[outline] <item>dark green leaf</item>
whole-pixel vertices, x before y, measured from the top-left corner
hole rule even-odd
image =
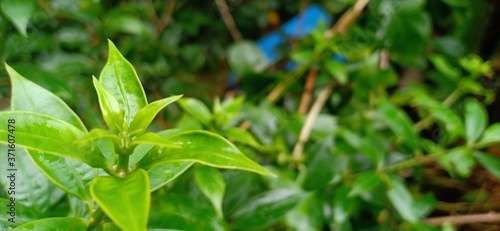
[[[107,62],[100,75],[100,81],[104,87],[118,102],[120,106],[125,113],[125,119],[127,124],[131,123],[136,114],[139,110],[147,105],[146,97],[143,88],[135,70],[131,64],[126,60],[111,41],[108,41],[109,47],[109,56]]]
[[[323,213],[322,202],[319,193],[311,193],[300,203],[296,207],[286,214],[286,219],[288,224],[296,230],[305,231],[310,231],[321,230],[323,223]]]
[[[232,144],[220,136],[215,134],[204,131],[189,131],[180,133],[167,137],[172,142],[181,146],[181,148],[158,147],[152,150],[138,163],[139,167],[147,169],[163,163],[171,162],[190,161],[197,162],[214,167],[232,169],[237,169],[249,171],[265,175],[274,176],[269,171],[246,157],[246,156]]]
[[[219,171],[220,170],[207,166],[200,165],[195,168],[195,175],[196,181],[201,190],[205,195],[210,200],[216,211],[219,217],[223,217],[222,210],[222,203],[225,192],[225,181],[222,175]]]
[[[312,190],[322,188],[326,186],[333,178],[336,173],[340,172],[345,165],[345,161],[341,161],[339,157],[333,155],[332,151],[334,143],[332,137],[319,141],[309,148],[305,152],[308,159],[307,162],[307,171],[303,181],[303,185],[304,189],[308,190]]]
[[[7,123],[8,119],[15,119],[15,136],[16,144],[23,146],[29,149],[73,158],[88,164],[93,167],[98,167],[107,168],[105,158],[101,155],[97,153],[93,144],[86,143],[81,145],[74,145],[76,140],[84,135],[83,131],[64,121],[39,113],[23,111],[15,111],[11,112],[0,112],[0,136],[8,137],[9,133]],[[2,139],[0,143],[7,143],[8,139]]]
[[[465,125],[467,142],[468,144],[476,142],[481,136],[483,132],[487,125],[488,121],[487,113],[485,107],[478,102],[478,100],[470,99],[465,102]]]
[[[375,171],[368,171],[359,175],[356,179],[348,195],[349,196],[356,196],[365,193],[370,192],[373,190],[382,183],[379,176],[378,175]]]
[[[150,202],[150,185],[147,173],[143,169],[139,169],[124,178],[116,177],[115,176],[97,177],[91,185],[90,189],[92,196],[106,214],[117,226],[126,231],[145,231],[148,221]]]
[[[5,15],[14,25],[20,34],[27,36],[26,28],[28,23],[31,16],[36,10],[36,1],[32,0],[5,0],[0,2],[0,6],[2,10]]]
[[[404,140],[406,145],[412,150],[417,149],[419,137],[413,129],[412,124],[413,124],[411,120],[407,114],[401,109],[396,107],[389,102],[385,102],[380,106],[380,110],[382,114],[384,121],[398,137],[400,137]]]
[[[124,128],[124,111],[120,107],[118,102],[111,93],[109,93],[99,81],[93,76],[93,83],[98,96],[99,102],[103,117],[109,129],[110,129],[116,134],[120,133]]]
[[[54,218],[47,218],[28,223],[18,227],[12,231],[55,231],[53,230],[62,231],[86,231],[88,227],[88,221],[82,218],[58,217]]]
[[[4,212],[0,213],[0,230],[9,230],[8,227],[12,228],[38,219],[43,215],[37,211],[30,206],[25,206],[21,203],[15,202],[15,213],[10,214],[11,202],[10,198],[0,198],[0,206]],[[12,221],[16,222],[14,223],[10,222]],[[8,219],[12,219],[11,221]],[[10,191],[5,191],[8,192]]]
[[[277,189],[262,193],[250,199],[247,203],[242,205],[233,215],[233,228],[239,230],[251,230],[259,228],[263,228],[277,221],[296,206],[304,198],[304,194],[297,190],[285,189]]]
[[[173,180],[179,176],[183,173],[190,167],[193,165],[193,162],[173,162],[169,163],[165,163],[160,165],[158,165],[152,168],[147,171],[150,181],[150,188],[152,192],[162,187],[169,182]]]
[[[144,133],[159,111],[168,105],[178,100],[182,95],[174,96],[162,99],[151,103],[139,110],[134,119],[131,123],[130,127],[130,131],[131,135],[140,134]]]

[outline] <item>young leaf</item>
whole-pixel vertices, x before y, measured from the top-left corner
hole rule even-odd
[[[132,65],[125,59],[112,42],[108,40],[109,50],[109,56],[107,62],[100,75],[100,81],[104,87],[118,102],[125,114],[125,118],[127,123],[131,122],[139,110],[147,105],[147,100],[141,83]]]
[[[468,144],[476,142],[480,137],[487,125],[488,121],[487,114],[484,106],[480,104],[477,100],[470,99],[465,102],[465,118],[466,138]]]
[[[12,93],[11,106],[13,110],[28,111],[39,112],[66,121],[82,131],[87,131],[83,123],[77,115],[71,110],[69,106],[58,97],[49,91],[34,83],[26,79],[8,65],[6,64],[5,66],[12,83]]]
[[[173,96],[166,98],[153,102],[139,110],[135,117],[131,123],[130,127],[130,131],[131,135],[141,134],[145,132],[147,128],[161,109],[174,102],[183,96],[179,95],[177,96]]]
[[[179,100],[179,103],[182,108],[201,122],[206,125],[209,125],[212,115],[210,111],[205,105],[204,103],[196,99],[192,98],[185,98],[187,99],[183,99]]]
[[[26,28],[29,20],[31,16],[34,12],[36,8],[36,1],[32,0],[9,0],[7,1],[1,1],[0,6],[7,19],[12,22],[20,34],[24,36],[27,36]]]
[[[117,226],[126,231],[137,231],[146,230],[148,220],[150,203],[150,185],[147,173],[143,169],[138,169],[124,178],[121,178],[113,176],[97,177],[91,185],[90,189],[92,196],[106,214]]]
[[[197,166],[196,165],[195,174],[196,181],[201,190],[205,195],[210,200],[216,211],[219,217],[223,218],[222,207],[222,203],[225,191],[225,181],[222,175],[219,170],[214,168],[201,165]]]
[[[167,137],[169,141],[181,146],[181,148],[159,147],[153,149],[146,154],[142,160],[138,163],[138,167],[148,169],[160,164],[169,162],[192,161],[207,165],[214,167],[230,169],[237,169],[249,171],[265,175],[274,176],[271,172],[249,159],[239,150],[232,144],[219,135],[204,131],[186,131]]]
[[[162,187],[179,176],[183,173],[190,167],[195,163],[193,162],[172,162],[170,163],[166,163],[158,165],[152,168],[147,171],[150,181],[150,188],[151,192],[152,192]]]
[[[120,133],[124,127],[124,113],[120,106],[118,102],[104,87],[94,76],[93,79],[93,83],[98,96],[99,102],[103,117],[108,127],[112,131],[116,134]]]
[[[73,145],[76,140],[84,135],[84,132],[70,124],[62,120],[39,113],[23,111],[14,111],[10,112],[0,112],[0,136],[8,138],[11,134],[8,129],[7,121],[15,118],[15,136],[16,144],[30,149],[73,158],[81,161],[93,167],[107,168],[105,158],[94,150],[95,146],[87,143],[80,145]],[[0,139],[0,143],[7,143],[8,139]]]
[[[497,143],[500,143],[500,123],[495,123],[487,128],[484,133],[480,140],[478,142],[478,146],[482,147],[486,147]]]
[[[389,102],[385,102],[380,106],[380,110],[384,119],[384,121],[398,137],[400,137],[404,140],[406,145],[412,150],[416,149],[418,145],[418,136],[413,129],[411,120],[406,113],[405,113],[400,109],[396,107]]]
[[[39,220],[34,221],[20,226],[12,230],[15,231],[55,231],[53,230],[62,231],[86,231],[89,225],[87,220],[82,218],[70,217],[58,217],[54,218],[47,218]]]
[[[499,158],[488,153],[483,152],[479,151],[475,151],[473,154],[479,163],[494,176],[500,179],[500,158]]]
[[[161,136],[156,133],[154,133],[148,132],[138,137],[131,142],[131,145],[144,144],[151,144],[162,147],[176,148],[180,148],[181,146],[173,142],[168,139]]]
[[[288,189],[276,189],[262,193],[248,200],[248,202],[242,205],[234,214],[232,218],[233,222],[233,228],[240,230],[249,230],[260,229],[272,224],[285,215],[289,211],[293,209],[304,198],[305,194],[299,191]]]

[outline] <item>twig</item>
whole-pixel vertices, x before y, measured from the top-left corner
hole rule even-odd
[[[241,34],[238,29],[231,14],[228,6],[225,0],[215,0],[215,2],[223,20],[231,35],[234,41],[240,41],[243,39]]]
[[[340,17],[340,18],[334,26],[327,34],[326,36],[329,37],[336,33],[343,34],[347,31],[347,29],[361,14],[361,13],[366,6],[369,2],[369,0],[357,0],[354,6]]]
[[[304,89],[298,111],[299,114],[302,115],[306,114],[312,97],[312,93],[314,92],[315,83],[317,78],[318,70],[317,68],[311,68],[306,79],[306,83]]]
[[[440,226],[444,223],[447,222],[451,222],[451,224],[456,225],[460,225],[478,223],[482,223],[486,222],[493,223],[499,223],[500,221],[500,214],[494,212],[491,212],[483,214],[459,215],[440,217],[428,218],[423,220],[428,224],[434,226]]]
[[[145,0],[148,5],[150,6],[147,11],[149,17],[153,22],[155,26],[157,36],[159,36],[161,33],[170,22],[173,11],[175,4],[175,0],[172,0],[166,1],[166,9],[165,9],[163,14],[162,14],[161,18],[156,14],[152,0]]]
[[[325,89],[323,89],[311,108],[304,124],[299,135],[299,139],[296,144],[292,153],[292,158],[299,159],[303,152],[305,142],[309,139],[310,134],[315,121],[319,114],[322,108],[326,102],[334,87],[336,82],[332,81]]]

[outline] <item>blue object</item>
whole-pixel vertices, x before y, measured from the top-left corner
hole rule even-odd
[[[277,48],[284,43],[286,38],[284,36],[291,38],[300,38],[306,36],[311,32],[322,22],[329,26],[332,21],[332,17],[324,11],[322,7],[316,4],[311,4],[299,15],[294,17],[287,22],[277,31],[272,32],[256,42],[258,46],[262,51],[264,53],[268,63],[267,65],[270,65],[280,59],[280,55]]]

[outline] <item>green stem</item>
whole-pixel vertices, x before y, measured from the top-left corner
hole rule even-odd
[[[389,172],[396,171],[409,168],[434,162],[436,161],[436,159],[448,153],[448,151],[443,151],[441,152],[427,155],[423,156],[418,156],[414,158],[394,164],[381,169],[380,171],[385,172]]]
[[[129,155],[118,155],[118,161],[117,166],[116,173],[118,173],[118,176],[124,177],[125,176],[128,174],[129,166]]]
[[[429,127],[435,120],[434,116],[431,115],[427,117],[414,124],[413,128],[418,132],[425,128]],[[462,93],[460,89],[461,88],[456,88],[442,103],[444,106],[449,107],[455,102],[456,102],[461,95]]]
[[[105,215],[101,208],[100,207],[96,209],[95,209],[92,213],[90,217],[90,223],[87,230],[91,230],[99,224],[105,217]]]

